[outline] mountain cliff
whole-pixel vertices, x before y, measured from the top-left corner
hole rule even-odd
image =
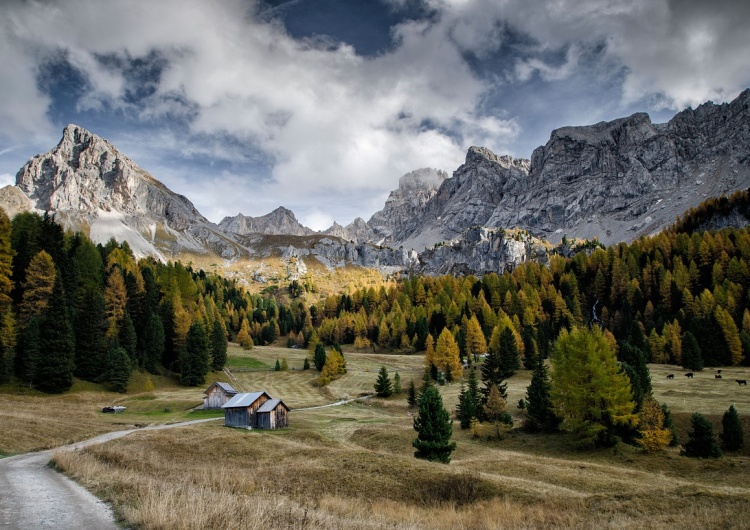
[[[471,226],[517,227],[529,230],[537,236],[555,241],[564,236],[591,239],[595,237],[607,244],[624,241],[655,232],[672,223],[676,216],[707,198],[749,187],[750,183],[750,90],[746,90],[730,103],[719,105],[709,103],[681,112],[666,124],[653,124],[647,114],[639,113],[626,118],[584,127],[566,127],[553,131],[547,145],[535,149],[530,161],[498,156],[484,148],[470,147],[465,162],[450,179],[445,180],[419,216],[403,224],[414,229],[394,241],[410,248],[419,248],[456,237]]]
[[[267,215],[256,217],[245,216],[242,214],[232,217],[226,217],[217,225],[224,231],[240,235],[246,235],[252,233],[258,233],[272,235],[296,235],[301,236],[314,234],[314,231],[300,224],[292,211],[283,207],[279,207]]]

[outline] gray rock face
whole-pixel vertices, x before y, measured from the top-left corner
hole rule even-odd
[[[666,124],[652,124],[647,114],[639,113],[626,118],[584,127],[565,127],[554,131],[546,145],[535,150],[530,161],[500,157],[486,149],[473,147],[468,151],[466,161],[426,204],[421,218],[401,222],[412,231],[394,240],[408,247],[418,248],[454,238],[464,230],[474,225],[493,227],[520,227],[555,242],[564,235],[590,239],[596,237],[606,244],[633,239],[659,230],[674,221],[676,216],[708,197],[749,187],[750,181],[750,89],[730,103],[721,105],[709,103],[681,112]]]
[[[283,235],[312,235],[314,231],[300,224],[292,211],[283,207],[279,207],[267,215],[256,217],[245,216],[242,214],[232,217],[225,217],[218,225],[222,230],[240,235],[244,235],[252,233]]]
[[[379,236],[362,218],[358,217],[351,223],[345,227],[335,222],[331,227],[324,231],[324,233],[330,235],[354,242],[372,242],[378,240]]]
[[[128,241],[137,256],[153,255],[161,259],[176,252],[185,251],[207,253],[207,242],[219,250],[219,254],[236,256],[239,251],[236,245],[204,218],[186,198],[173,192],[135,164],[105,140],[75,125],[67,125],[58,145],[47,153],[33,157],[21,169],[16,176],[16,187],[32,201],[37,210],[55,212],[57,220],[72,229],[87,229],[93,242],[105,243],[111,237]]]
[[[16,214],[24,212],[32,212],[36,210],[33,203],[18,187],[8,185],[0,189],[0,206],[4,209],[6,214],[12,219]]]

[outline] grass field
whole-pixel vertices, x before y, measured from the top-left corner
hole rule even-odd
[[[433,464],[412,458],[413,417],[402,396],[382,400],[375,398],[336,407],[306,410],[299,409],[370,393],[380,365],[400,373],[404,385],[421,376],[423,357],[345,352],[349,373],[322,390],[313,385],[317,372],[300,370],[307,351],[261,346],[247,352],[230,347],[231,366],[272,365],[285,356],[292,371],[235,371],[236,384],[242,391],[265,390],[292,406],[289,430],[251,431],[224,428],[220,422],[167,431],[142,432],[85,450],[55,455],[56,465],[114,505],[118,514],[130,525],[145,528],[633,528],[745,528],[750,517],[750,452],[746,449],[716,460],[697,460],[679,456],[677,447],[652,456],[624,444],[607,450],[579,451],[562,435],[533,435],[514,430],[502,440],[474,439],[455,425],[454,436],[458,446],[450,465]],[[137,392],[144,381],[132,380],[133,394],[111,394],[83,386],[64,396],[0,394],[0,450],[8,453],[44,447],[135,424],[170,422],[214,413],[189,411],[201,401],[203,388],[187,389],[154,377],[154,392]],[[681,438],[685,441],[691,413],[698,411],[710,418],[719,433],[721,414],[734,402],[749,434],[750,391],[733,381],[749,377],[749,368],[725,368],[722,381],[714,379],[714,371],[699,372],[692,381],[672,366],[652,365],[651,370],[655,397],[671,406]],[[515,405],[524,395],[531,375],[523,370],[508,381],[509,410],[520,422],[521,412]],[[454,408],[460,385],[440,386],[447,407]],[[108,416],[97,411],[104,404],[126,404],[126,413]],[[220,372],[210,380],[227,380]]]

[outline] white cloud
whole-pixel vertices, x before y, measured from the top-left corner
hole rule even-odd
[[[15,185],[15,178],[13,175],[6,173],[2,173],[4,174],[0,174],[0,188],[4,187],[8,185]]]

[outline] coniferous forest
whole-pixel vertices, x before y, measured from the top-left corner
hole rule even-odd
[[[169,371],[189,385],[202,384],[207,371],[224,367],[227,339],[268,345],[286,337],[286,344],[313,348],[320,342],[328,345],[351,344],[355,349],[407,353],[425,350],[428,366],[450,381],[463,375],[458,358],[471,362],[484,352],[497,357],[504,379],[522,366],[529,369],[548,356],[560,333],[599,322],[639,396],[639,381],[648,378],[646,363],[672,363],[697,371],[704,367],[747,364],[750,359],[750,230],[684,231],[697,225],[689,217],[656,236],[608,247],[586,245],[576,252],[564,246],[545,263],[525,262],[509,272],[481,276],[409,277],[387,287],[355,289],[307,304],[298,289],[283,293],[284,298],[249,294],[233,281],[176,263],[161,263],[151,258],[136,260],[126,242],[95,245],[82,233],[65,233],[52,216],[23,213],[11,220],[0,214],[0,377],[6,381],[12,376],[46,392],[63,392],[70,387],[74,376],[124,390],[131,370],[138,368],[151,372]],[[699,213],[705,218],[716,204],[703,207]]]

